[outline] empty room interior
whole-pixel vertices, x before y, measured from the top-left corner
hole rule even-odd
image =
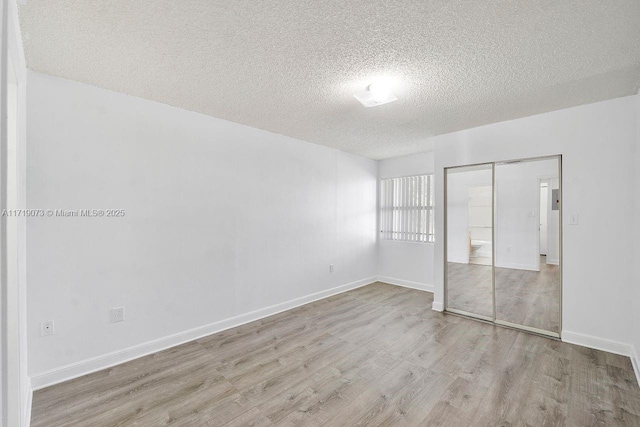
[[[640,426],[640,1],[413,0],[331,1],[3,0],[0,12],[0,286],[0,427],[120,426]]]

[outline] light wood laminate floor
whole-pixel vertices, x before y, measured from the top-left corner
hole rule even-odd
[[[321,426],[496,426],[556,426],[640,426],[640,391],[628,358],[568,344],[431,310],[432,297],[429,293],[376,283],[86,376],[41,390],[34,393],[32,425],[37,426]]]
[[[560,281],[559,266],[547,264],[545,255],[540,258],[540,271],[521,270],[495,267],[496,319],[553,332],[560,333]],[[448,307],[486,316],[493,317],[492,272],[492,265],[486,265],[455,263],[449,262],[448,267]]]

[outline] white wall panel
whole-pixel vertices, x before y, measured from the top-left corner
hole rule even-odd
[[[376,276],[376,162],[310,143],[78,83],[30,72],[28,99],[28,207],[36,209],[125,209],[125,218],[36,218],[28,220],[29,328],[29,371],[34,376],[154,340]],[[39,337],[39,322],[55,319],[55,336]],[[126,321],[109,323],[110,308],[126,306]],[[329,273],[329,264],[335,264],[335,273]]]

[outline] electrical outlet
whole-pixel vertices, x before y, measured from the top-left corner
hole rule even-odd
[[[112,308],[111,316],[112,322],[120,322],[125,320],[125,308],[123,307]]]
[[[331,264],[329,266],[329,272],[332,273],[334,272],[334,266],[335,265]]]
[[[54,335],[54,321],[52,320],[48,320],[41,323],[41,336],[45,336]]]

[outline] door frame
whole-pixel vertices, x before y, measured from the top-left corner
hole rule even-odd
[[[0,291],[2,308],[0,330],[1,349],[0,368],[2,372],[2,401],[0,411],[3,421],[8,425],[22,426],[28,425],[30,418],[31,389],[27,372],[26,348],[27,344],[26,315],[26,220],[24,216],[13,217],[8,223],[5,215],[0,220]],[[1,14],[0,109],[0,201],[2,209],[7,208],[7,196],[14,196],[10,199],[18,210],[26,208],[26,122],[26,68],[18,21],[17,4],[15,0],[3,2]],[[8,131],[8,104],[11,90],[14,95],[15,105],[12,135]],[[14,180],[15,194],[7,193],[7,179],[9,172]],[[10,143],[15,150],[12,167],[8,168],[9,164],[7,155]],[[14,229],[15,240],[7,243],[7,229]],[[11,284],[8,279],[7,268],[9,261],[14,269]],[[13,254],[11,258],[7,259],[9,243]],[[12,343],[9,349],[7,343]]]
[[[551,176],[548,175],[544,176],[538,176],[538,199],[541,195],[541,188],[543,182],[547,182],[548,185],[547,190],[547,196],[549,200],[552,196],[551,180],[556,178],[556,176]],[[541,246],[540,243],[540,228],[538,232],[537,247],[537,253],[539,254]],[[538,219],[540,219],[542,213],[540,209],[540,203],[538,203],[537,210],[538,215]],[[540,269],[539,256],[538,258],[538,272]],[[548,219],[547,217],[547,230],[548,228]],[[548,238],[547,240],[547,250],[548,248]],[[561,219],[559,217],[559,222]]]

